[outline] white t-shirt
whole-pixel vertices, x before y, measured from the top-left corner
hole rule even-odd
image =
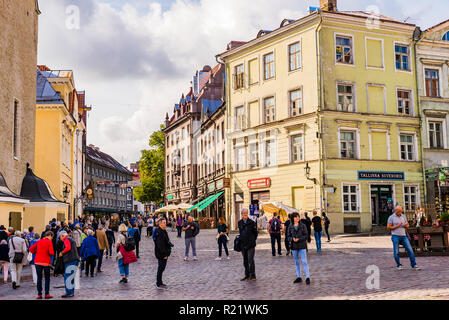
[[[406,224],[407,222],[407,220],[404,214],[400,214],[402,215],[398,217],[396,214],[392,214],[388,219],[387,224],[392,224],[390,225],[395,226],[400,223]],[[402,236],[406,236],[406,231],[403,225],[400,227],[394,230],[391,230],[391,234],[393,235]]]
[[[148,225],[151,227],[153,227],[153,219],[149,218],[151,219],[148,219]]]

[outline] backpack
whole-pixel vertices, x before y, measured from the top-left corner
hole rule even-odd
[[[125,236],[126,238],[124,248],[127,251],[132,251],[136,249],[136,243],[134,238],[132,237]]]
[[[155,242],[156,240],[158,228],[157,227],[153,229],[152,237]]]
[[[234,240],[234,251],[239,252],[241,252],[242,251],[241,244],[240,236],[238,235],[237,235]]]
[[[274,232],[279,232],[280,230],[280,223],[278,219],[276,218],[274,218],[271,224],[271,231]]]
[[[196,237],[199,233],[200,232],[199,227],[198,225],[195,225],[195,228],[193,233],[193,237]]]

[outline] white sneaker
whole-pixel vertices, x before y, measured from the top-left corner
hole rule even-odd
[[[231,257],[227,256],[227,260],[230,260],[230,258]]]
[[[196,261],[199,259],[197,257],[193,257],[193,260]]]
[[[217,261],[221,261],[223,259],[220,257],[218,257],[214,260]]]
[[[398,270],[403,270],[403,266],[401,265],[400,265],[395,268]]]
[[[422,269],[418,266],[416,265],[411,269],[417,270],[417,271]]]
[[[184,261],[188,261],[188,257],[186,257],[185,256]]]

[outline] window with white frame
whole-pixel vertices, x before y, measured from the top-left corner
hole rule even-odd
[[[267,80],[275,77],[275,66],[274,53],[269,53],[263,57],[264,61],[264,79]]]
[[[397,70],[410,71],[410,51],[409,46],[396,44],[398,45],[395,45],[395,65]]]
[[[243,146],[239,146],[235,148],[235,165],[236,171],[240,171],[245,169],[245,147]]]
[[[235,67],[234,79],[234,83],[235,89],[239,89],[244,87],[244,65],[242,64]]]
[[[336,59],[337,63],[349,64],[353,64],[353,48],[352,37],[346,36],[336,36]]]
[[[264,109],[265,123],[267,123],[275,121],[275,101],[274,97],[264,98]]]
[[[400,144],[401,160],[409,161],[413,161],[415,160],[414,151],[414,135],[408,134],[401,134],[400,137]]]
[[[242,106],[235,108],[235,129],[237,130],[241,130],[245,128],[245,124],[244,107]]]
[[[289,71],[293,71],[298,69],[301,68],[301,46],[299,41],[295,43],[290,45],[289,46]]]
[[[257,141],[253,141],[255,142],[250,142],[248,145],[248,152],[249,156],[248,161],[248,165],[249,169],[252,169],[259,168],[260,165],[259,160],[259,145]]]
[[[398,89],[397,92],[397,97],[398,113],[401,115],[412,115],[411,104],[411,92],[410,90],[406,90]]]
[[[297,134],[290,137],[291,151],[291,162],[294,162],[303,161],[304,157],[303,146],[303,135],[301,134]]]
[[[405,187],[404,185],[404,199],[405,211],[414,211],[418,206],[418,188],[419,187],[415,186],[406,185]]]
[[[303,109],[302,92],[301,88],[296,90],[292,91],[289,92],[290,106],[290,115],[293,116],[297,116],[301,114],[302,114]]]
[[[276,141],[275,139],[265,140],[265,166],[268,167],[275,166],[277,163],[277,158]]]
[[[356,158],[356,131],[340,131],[340,154],[341,158],[354,159]]]
[[[429,121],[428,123],[429,143],[429,147],[435,149],[441,149],[444,147],[443,140],[443,121]]]
[[[346,212],[358,212],[358,206],[359,208],[358,199],[358,186],[356,185],[343,185],[342,196],[343,194],[343,211]]]
[[[338,98],[337,110],[341,111],[354,112],[355,110],[354,105],[354,101],[353,84],[339,83],[337,84]]]

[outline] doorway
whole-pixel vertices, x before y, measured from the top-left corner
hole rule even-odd
[[[371,185],[371,200],[372,220],[372,224],[377,225],[386,226],[388,218],[392,213],[394,207],[393,200],[393,185]]]
[[[237,230],[238,228],[238,223],[240,219],[240,215],[241,211],[243,208],[244,201],[244,197],[243,193],[237,193],[239,194],[234,194],[234,222],[234,230]]]
[[[21,230],[22,224],[22,214],[19,212],[10,212],[9,215],[9,226],[14,228],[15,231],[20,230]]]

